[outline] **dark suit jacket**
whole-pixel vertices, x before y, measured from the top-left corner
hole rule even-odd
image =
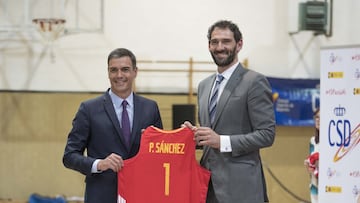
[[[223,153],[216,149],[205,147],[201,162],[203,166],[211,171],[211,182],[215,192],[209,191],[209,195],[208,202],[233,203],[263,203],[266,196],[266,190],[260,157],[260,149],[272,145],[275,137],[275,119],[272,98],[272,90],[266,78],[262,75],[253,71],[245,69],[239,64],[228,81],[218,101],[214,123],[212,129],[220,135],[229,135],[231,142],[232,152]],[[212,86],[216,76],[215,74],[200,82],[198,90],[199,115],[200,125],[210,127],[210,120],[208,107]],[[214,195],[218,201],[215,200]]]
[[[117,173],[109,170],[99,173],[91,173],[92,164],[97,159],[103,159],[112,153],[120,155],[124,160],[134,156],[138,152],[140,144],[141,130],[151,125],[162,128],[162,121],[160,115],[158,106],[156,102],[134,94],[134,116],[131,140],[131,147],[127,148],[125,144],[121,129],[108,91],[104,94],[96,98],[81,103],[78,111],[72,123],[73,127],[69,134],[63,158],[63,162],[66,167],[80,172],[86,176],[85,203],[117,203]],[[85,149],[87,155],[83,156]]]

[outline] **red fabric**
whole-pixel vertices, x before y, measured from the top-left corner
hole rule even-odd
[[[314,174],[317,178],[318,176],[318,169],[316,165],[316,163],[319,159],[319,152],[316,152],[308,156],[308,158],[309,166],[314,169]]]
[[[139,153],[135,157],[125,160],[123,169],[118,174],[118,203],[142,203],[146,202],[157,203],[205,203],[210,176],[210,172],[199,165],[195,158],[195,144],[193,132],[188,128],[181,128],[170,131],[161,130],[154,127],[148,127],[142,135]]]

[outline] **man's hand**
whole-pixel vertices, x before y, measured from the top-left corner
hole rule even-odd
[[[220,147],[220,135],[219,135],[209,127],[198,127],[195,132],[195,139],[198,145],[201,146],[209,146],[213,148],[219,149]]]
[[[220,135],[219,135],[209,127],[197,127],[192,125],[189,121],[185,121],[183,125],[182,123],[182,127],[187,127],[191,129],[194,133],[194,138],[198,146],[209,146],[213,148],[219,149],[220,147]]]
[[[110,169],[114,171],[115,172],[119,172],[117,171],[121,170],[124,165],[124,163],[122,157],[114,153],[113,153],[109,155],[109,156],[102,160],[100,160],[97,166],[97,169],[100,171],[104,171]]]
[[[196,130],[196,126],[194,126],[191,122],[187,121],[186,121],[180,126],[183,127],[187,127],[194,131]]]

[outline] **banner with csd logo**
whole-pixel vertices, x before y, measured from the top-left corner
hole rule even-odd
[[[320,155],[319,162],[319,203],[337,203],[341,202],[352,203],[360,203],[360,45],[358,46],[325,48],[321,50],[321,75],[320,79],[321,83],[320,90],[320,146],[319,151]]]

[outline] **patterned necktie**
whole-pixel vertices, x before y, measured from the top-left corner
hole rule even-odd
[[[217,100],[218,96],[218,92],[220,84],[223,80],[224,78],[225,77],[219,74],[220,75],[217,75],[217,79],[215,83],[215,86],[213,90],[213,93],[210,100],[209,107],[209,112],[211,124],[213,124],[216,112]]]
[[[128,104],[126,100],[123,100],[122,105],[123,108],[121,121],[121,125],[123,133],[126,143],[127,146],[131,145],[130,144],[130,137],[131,133],[130,128],[130,123],[128,113],[126,108]]]

